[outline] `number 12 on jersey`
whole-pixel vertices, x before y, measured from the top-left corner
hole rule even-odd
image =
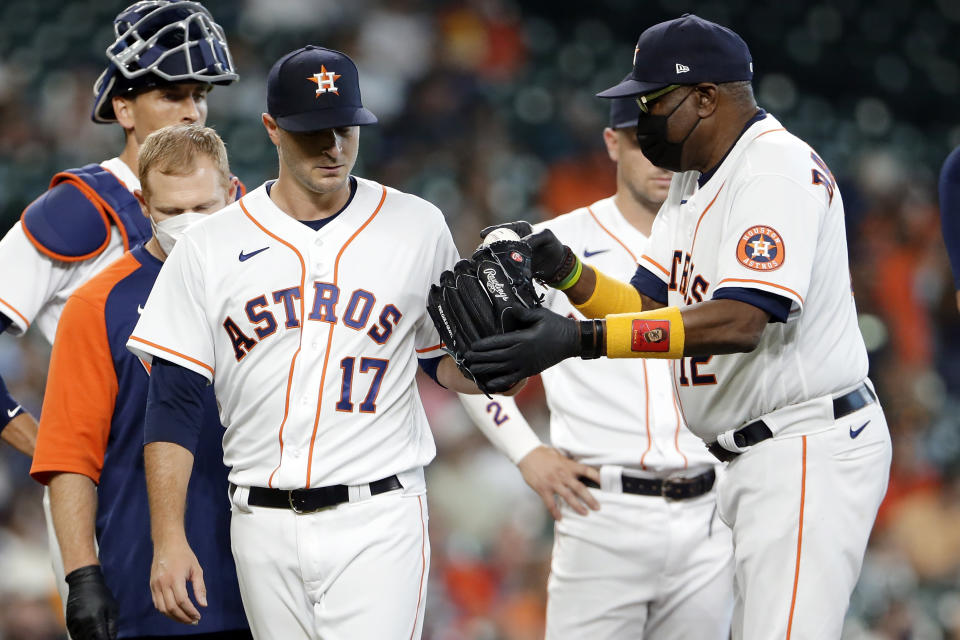
[[[713,356],[700,356],[696,357],[684,357],[679,360],[679,371],[678,384],[681,386],[691,386],[712,385],[717,384],[716,374],[702,373],[700,367],[708,364]],[[686,375],[689,367],[690,377]]]
[[[359,373],[363,374],[373,370],[374,375],[366,395],[358,410],[363,413],[376,413],[376,401],[389,360],[364,357],[360,359]],[[343,374],[341,388],[341,396],[336,405],[337,411],[352,412],[354,407],[351,397],[354,377],[354,372],[356,357],[347,357],[342,359],[340,364]]]

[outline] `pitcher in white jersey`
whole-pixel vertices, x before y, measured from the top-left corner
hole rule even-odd
[[[172,124],[206,123],[208,94],[214,85],[228,85],[238,79],[223,31],[203,5],[187,1],[149,0],[136,2],[119,13],[113,21],[114,41],[106,48],[107,66],[93,87],[94,101],[90,119],[99,124],[118,124],[124,131],[124,147],[117,157],[61,172],[52,177],[49,189],[32,202],[0,242],[0,332],[23,335],[33,324],[52,345],[60,315],[69,296],[90,278],[132,248],[151,239],[151,229],[133,193],[140,188],[136,162],[140,145],[150,133]],[[33,454],[37,423],[8,393],[0,377],[0,436],[24,453]],[[58,589],[64,604],[68,595],[45,488],[44,503],[50,549]],[[145,44],[134,52],[126,47],[134,40]]]
[[[733,554],[731,530],[716,517],[715,479],[722,466],[682,422],[668,362],[598,360],[588,363],[564,362],[542,373],[551,419],[551,448],[541,444],[510,397],[459,396],[470,415],[492,442],[511,458],[557,520],[548,593],[546,636],[549,640],[573,638],[656,640],[728,640],[733,607]],[[609,126],[602,132],[609,156],[617,165],[617,194],[535,226],[536,230],[549,229],[597,268],[626,280],[635,272],[658,211],[667,195],[672,173],[654,166],[643,156],[636,139],[637,106],[633,98],[611,100]],[[564,316],[584,318],[556,289],[547,289],[543,305]],[[587,515],[587,506],[599,510]]]
[[[752,60],[746,44],[733,31],[689,14],[647,29],[638,40],[631,77],[600,97],[636,97],[639,106],[638,141],[645,155],[657,166],[677,171],[646,248],[630,286],[582,263],[548,231],[529,237],[535,247],[534,271],[565,293],[583,315],[596,319],[580,322],[541,309],[520,314],[526,329],[480,341],[466,359],[475,374],[496,377],[502,387],[572,356],[670,358],[681,410],[689,426],[728,467],[718,489],[718,515],[733,528],[736,586],[733,638],[838,639],[872,525],[888,483],[891,449],[885,418],[867,374],[868,364],[850,284],[842,199],[825,161],[756,104],[751,90]]]
[[[351,175],[358,151],[360,126],[376,123],[376,117],[362,106],[357,68],[349,57],[337,51],[307,45],[281,58],[270,70],[263,124],[279,155],[279,177],[189,229],[165,263],[127,346],[153,364],[146,420],[147,430],[160,429],[144,449],[155,551],[151,583],[157,609],[184,623],[197,621],[207,600],[201,569],[183,532],[184,499],[200,422],[194,399],[208,382],[214,385],[224,428],[224,463],[231,467],[232,543],[242,597],[253,634],[258,638],[308,639],[411,638],[421,634],[430,556],[423,468],[434,456],[435,447],[414,380],[418,365],[442,385],[460,392],[479,392],[443,351],[426,309],[428,285],[459,258],[441,211],[421,199]],[[191,581],[196,604],[188,595],[186,581]]]

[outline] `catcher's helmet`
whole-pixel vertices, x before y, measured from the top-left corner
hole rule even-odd
[[[114,20],[115,41],[106,49],[109,65],[96,81],[94,88],[95,101],[91,118],[98,123],[110,123],[116,120],[110,99],[114,96],[171,83],[190,81],[226,85],[238,79],[224,33],[207,9],[197,2],[176,0],[143,0],[125,8]]]

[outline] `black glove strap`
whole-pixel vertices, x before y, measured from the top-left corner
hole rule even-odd
[[[580,347],[581,351],[580,356],[583,359],[595,359],[600,357],[604,354],[605,328],[605,323],[601,320],[589,320],[579,322],[580,332]]]
[[[88,565],[74,570],[65,576],[65,582],[72,587],[85,583],[92,582],[104,582],[101,565]]]
[[[563,281],[572,271],[576,265],[576,257],[572,251],[568,246],[564,245],[564,254],[563,259],[552,276],[545,280],[546,284],[553,286]]]

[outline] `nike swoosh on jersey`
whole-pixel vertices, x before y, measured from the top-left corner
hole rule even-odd
[[[584,249],[584,253],[583,254],[585,258],[588,258],[609,251],[609,249],[605,249],[593,251],[590,251],[586,249]]]
[[[862,425],[857,429],[855,431],[851,425],[849,432],[851,439],[857,438],[860,434],[866,427],[869,424],[870,420],[869,420]]]
[[[142,315],[142,313],[144,309],[141,305],[138,305],[137,310],[138,314]]]
[[[12,419],[22,407],[22,405],[16,405],[18,406],[11,410],[7,410],[7,413],[8,417]]]
[[[269,249],[269,246],[246,254],[241,250],[239,257],[239,261],[241,262],[245,261],[266,250]]]

